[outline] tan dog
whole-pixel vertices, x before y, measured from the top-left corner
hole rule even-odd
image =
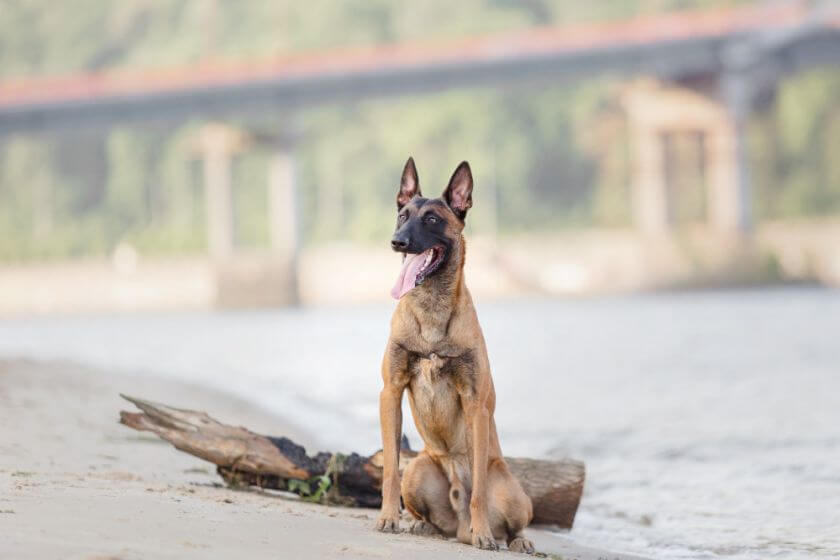
[[[532,518],[532,503],[503,460],[494,420],[495,394],[484,340],[464,277],[465,243],[462,233],[466,214],[472,203],[473,178],[467,161],[459,164],[441,198],[423,199],[413,158],[409,158],[404,169],[397,198],[398,220],[391,247],[405,254],[403,268],[391,294],[400,300],[391,321],[391,331],[382,366],[384,386],[380,396],[380,415],[384,455],[383,501],[378,530],[399,532],[400,496],[415,520],[410,531],[420,534],[441,534],[484,549],[498,549],[496,539],[505,539],[510,550],[533,553],[533,545],[521,533]],[[406,388],[416,426],[426,448],[407,465],[400,485],[398,462],[402,425],[401,400]]]

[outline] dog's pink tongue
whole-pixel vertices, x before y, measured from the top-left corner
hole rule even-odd
[[[419,254],[410,254],[406,256],[402,268],[394,286],[391,291],[391,294],[394,299],[399,299],[415,287],[417,277],[424,261],[423,253]]]

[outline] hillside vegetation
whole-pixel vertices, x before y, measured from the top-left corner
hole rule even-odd
[[[620,126],[606,137],[595,132],[614,96],[617,80],[607,77],[538,87],[520,83],[493,89],[469,88],[437,94],[324,106],[294,114],[275,112],[242,118],[239,124],[264,130],[293,127],[305,134],[297,149],[302,240],[306,244],[335,240],[382,242],[391,230],[394,190],[401,166],[409,153],[417,157],[424,191],[436,194],[460,159],[470,159],[476,174],[476,206],[469,223],[475,231],[511,232],[576,227],[622,227],[630,224],[627,139]],[[0,82],[22,77],[177,66],[215,59],[253,59],[288,53],[412,41],[434,41],[539,26],[623,18],[673,10],[722,8],[745,3],[719,0],[649,0],[590,2],[550,0],[482,0],[402,2],[379,0],[280,0],[269,2],[147,0],[50,2],[46,0],[8,0],[0,4]],[[72,131],[0,138],[0,260],[9,261],[106,255],[120,242],[129,242],[145,253],[201,253],[205,242],[201,169],[190,142],[201,121],[182,123],[122,126],[105,131]],[[835,67],[792,77],[780,87],[775,103],[753,115],[750,137],[757,218],[807,218],[840,212],[840,159],[833,155],[840,142],[840,72]],[[237,245],[260,248],[268,243],[265,209],[268,152],[257,147],[237,156],[233,169]]]

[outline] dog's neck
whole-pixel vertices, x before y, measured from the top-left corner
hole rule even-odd
[[[452,315],[457,311],[460,298],[464,296],[465,292],[463,269],[465,258],[465,242],[463,236],[459,235],[458,239],[453,245],[446,263],[437,273],[428,278],[419,286],[410,291],[407,295],[409,305],[420,327],[422,337],[429,342],[437,342],[445,337]]]

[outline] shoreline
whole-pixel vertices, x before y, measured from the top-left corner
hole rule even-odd
[[[631,228],[576,228],[543,233],[472,236],[466,268],[472,296],[485,301],[539,295],[574,298],[668,290],[731,288],[805,282],[840,288],[840,257],[836,254],[834,241],[840,234],[840,219],[808,220],[782,220],[762,222],[748,241],[703,227],[686,230],[679,236],[649,237]],[[131,249],[77,259],[0,262],[0,315],[17,316],[63,313],[148,312],[244,308],[275,305],[297,301],[308,307],[387,302],[392,277],[397,265],[394,255],[377,244],[333,242],[303,248],[293,272],[288,263],[265,251],[244,251],[232,256],[221,269],[204,254],[169,255],[141,254]],[[352,276],[330,274],[331,270],[354,270]],[[289,273],[297,275],[297,289],[288,283]]]
[[[221,420],[243,425],[258,432],[289,436],[314,450],[319,447],[312,435],[274,415],[228,395],[183,383],[151,377],[116,375],[74,364],[16,360],[0,362],[0,480],[8,491],[0,495],[0,556],[17,559],[172,558],[227,559],[242,552],[255,557],[282,555],[301,559],[331,557],[365,558],[400,557],[423,558],[487,558],[490,553],[453,542],[406,534],[386,535],[372,530],[377,510],[321,506],[258,490],[234,491],[223,486],[212,465],[176,450],[152,435],[140,434],[118,424],[118,412],[131,406],[118,397],[120,392],[209,411]],[[588,548],[575,543],[573,536],[534,529],[527,531],[540,552],[568,560],[634,560],[642,557]]]

